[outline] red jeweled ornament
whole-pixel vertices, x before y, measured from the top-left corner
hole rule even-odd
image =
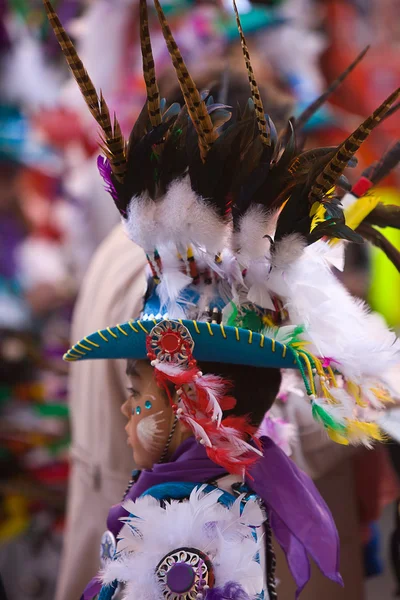
[[[166,353],[174,354],[178,352],[181,348],[183,342],[179,334],[171,331],[163,334],[160,340],[160,346],[163,352],[168,352]]]
[[[175,321],[164,320],[154,326],[148,336],[147,343],[148,353],[150,358],[165,362],[170,362],[179,365],[188,365],[193,358],[194,341],[190,333],[186,327],[180,323]]]

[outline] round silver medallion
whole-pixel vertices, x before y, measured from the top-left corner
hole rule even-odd
[[[214,581],[214,576],[212,566],[208,557],[198,549],[192,548],[178,548],[165,556],[160,562],[156,569],[156,576],[162,588],[163,597],[167,600],[194,600],[203,595],[207,589],[213,587]]]
[[[181,323],[171,320],[164,320],[153,327],[148,336],[148,351],[157,359],[164,362],[172,362],[176,364],[183,365],[187,364],[192,358],[192,354],[194,346],[193,338],[187,328]]]

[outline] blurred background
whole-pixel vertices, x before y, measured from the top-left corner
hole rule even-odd
[[[69,344],[69,330],[75,299],[94,251],[118,221],[117,213],[97,173],[98,133],[65,63],[39,0],[0,0],[0,570],[9,600],[53,600],[62,547],[69,471],[68,367],[61,359]],[[400,0],[281,0],[259,1],[239,0],[238,6],[251,51],[256,74],[265,91],[267,109],[278,124],[313,101],[368,43],[372,46],[364,60],[306,127],[308,145],[334,145],[342,141],[400,82]],[[138,43],[138,0],[53,0],[53,4],[76,45],[96,87],[101,89],[127,135],[145,100]],[[223,75],[229,70],[242,80],[247,98],[247,83],[230,0],[167,0],[163,5],[183,55],[199,85],[223,84]],[[372,516],[364,517],[362,492],[359,499],[360,528],[352,534],[360,537],[360,549],[365,552],[364,575],[378,577],[366,587],[367,598],[390,598],[397,591],[386,539],[396,528],[394,502],[398,494],[396,475],[392,471],[388,493],[382,491]],[[400,329],[400,275],[378,249],[349,250],[344,282],[357,295],[365,298],[394,328]],[[384,122],[358,154],[358,166],[349,173],[352,182],[400,136],[400,111]],[[173,93],[169,59],[152,10],[149,6],[155,57],[163,94]],[[385,202],[400,204],[400,168],[383,181],[377,193]],[[389,231],[390,240],[400,249],[399,231]],[[385,522],[378,520],[386,505]]]

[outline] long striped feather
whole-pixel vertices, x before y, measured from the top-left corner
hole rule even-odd
[[[271,144],[271,138],[265,114],[260,92],[257,84],[252,66],[249,52],[242,27],[239,14],[235,0],[233,0],[233,4],[235,12],[237,25],[240,36],[242,49],[250,85],[251,93],[254,105],[259,133],[263,145],[270,146]]]
[[[395,169],[400,162],[400,140],[387,151],[374,167],[371,173],[369,179],[375,186],[390,173],[394,169]]]
[[[370,47],[368,44],[356,58],[330,85],[322,95],[318,97],[315,101],[304,110],[295,121],[295,130],[301,129],[305,124],[327,100],[354,69],[364,57]]]
[[[383,120],[385,120],[390,117],[397,112],[400,108],[400,102],[395,105],[391,107],[384,117]]]
[[[346,167],[349,161],[354,155],[373,130],[379,123],[396,100],[400,95],[400,88],[398,88],[375,110],[373,114],[364,121],[345,141],[338,149],[333,157],[318,176],[309,193],[309,199],[310,203],[321,200],[327,191],[332,188]]]
[[[213,125],[205,103],[201,98],[200,94],[184,62],[178,47],[174,39],[160,4],[159,0],[154,0],[155,7],[157,12],[169,53],[171,57],[188,110],[189,115],[197,132],[201,157],[204,162],[214,141],[217,139],[218,135]]]
[[[162,119],[160,105],[160,95],[156,77],[154,60],[152,50],[148,21],[147,0],[140,0],[140,36],[144,78],[147,92],[147,103],[150,122],[153,128],[160,125]]]
[[[43,0],[45,8],[49,21],[73,75],[78,85],[86,103],[91,113],[102,129],[102,146],[105,153],[110,162],[113,173],[118,181],[122,182],[126,171],[126,158],[125,154],[126,148],[125,141],[122,135],[118,121],[115,117],[113,126],[107,104],[101,94],[99,97],[91,80],[72,42],[61,23],[49,0]]]

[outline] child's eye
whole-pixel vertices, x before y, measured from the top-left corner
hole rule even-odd
[[[140,392],[132,388],[127,388],[130,396],[131,397],[135,399],[139,397],[140,396]]]

